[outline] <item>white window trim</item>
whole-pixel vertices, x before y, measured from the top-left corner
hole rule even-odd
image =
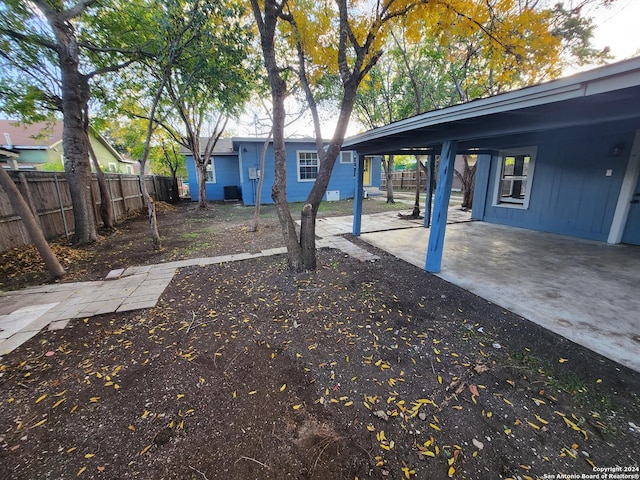
[[[341,151],[340,154],[340,164],[353,164],[354,152],[352,151]],[[345,161],[343,158],[348,155],[348,161]]]
[[[206,168],[207,168],[207,172],[211,172],[212,179],[210,180],[209,181],[206,177],[205,179],[205,183],[209,183],[213,184],[217,183],[216,177],[215,164],[214,160],[212,157],[209,163]]]
[[[117,173],[118,171],[118,169],[116,163],[110,162],[108,164],[108,169],[110,173]]]
[[[492,206],[525,210],[529,208],[532,187],[537,153],[537,146],[527,146],[499,151],[498,160],[496,163],[494,188]],[[500,184],[502,177],[502,169],[505,156],[523,155],[524,153],[530,157],[527,175],[527,181],[524,199],[522,204],[516,203],[500,202]]]
[[[303,153],[311,153],[316,155],[317,163],[317,169],[319,173],[320,167],[320,159],[318,158],[317,151],[313,150],[300,150],[296,152],[297,160],[297,181],[301,183],[306,182],[315,182],[316,178],[310,179],[301,179],[300,172],[300,166],[301,168],[300,159],[300,154]]]

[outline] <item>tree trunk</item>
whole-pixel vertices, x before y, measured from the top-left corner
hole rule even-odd
[[[463,173],[463,195],[462,208],[471,209],[473,205],[473,200],[475,179],[476,165],[470,166],[465,157],[465,165]]]
[[[471,209],[473,204],[474,184],[476,168],[476,164],[470,166],[468,160],[468,155],[463,155],[464,165],[463,172],[461,173],[454,169],[454,173],[461,183],[463,197],[461,207],[463,209]]]
[[[198,186],[199,196],[198,207],[201,209],[207,209],[206,188],[207,162],[201,161],[197,162],[198,174]]]
[[[386,203],[391,204],[395,203],[394,197],[393,180],[393,175],[394,155],[388,155],[387,161],[384,163],[385,167],[386,184],[387,192],[386,199]]]
[[[325,152],[318,152],[318,157],[322,158],[316,179],[303,208],[302,216],[303,222],[306,215],[308,221],[313,221],[313,229],[309,227],[301,228],[300,244],[302,251],[309,255],[313,252],[313,261],[308,257],[309,263],[303,263],[305,270],[312,270],[316,269],[315,224],[318,208],[324,196],[336,161],[340,152],[355,100],[359,82],[353,82],[345,91],[342,100],[340,110],[333,137]],[[305,214],[306,204],[310,204],[312,208],[311,214]]]
[[[314,207],[310,204],[305,204],[302,209],[301,222],[301,229],[300,233],[303,263],[306,270],[315,270],[317,265],[316,257],[315,234],[315,225],[316,217]],[[313,241],[309,241],[306,239],[313,239]]]
[[[150,230],[154,250],[161,250],[161,240],[158,231],[157,224],[156,209],[155,202],[153,198],[149,196],[147,204]]]
[[[96,241],[97,234],[90,188],[92,177],[86,135],[84,131],[84,114],[87,110],[90,93],[87,77],[79,72],[79,48],[73,25],[58,12],[46,7],[47,20],[55,33],[61,76],[63,123],[63,142],[64,164],[73,206],[75,230],[74,240],[75,244],[87,244]]]
[[[272,198],[275,203],[278,216],[281,226],[287,251],[287,257],[290,270],[294,272],[302,272],[305,267],[303,259],[301,246],[298,241],[295,222],[293,221],[287,200],[286,189],[286,153],[284,137],[284,121],[286,113],[284,108],[285,88],[285,82],[276,82],[273,88],[273,134],[275,165],[275,177],[272,189]]]
[[[261,202],[261,192],[263,187],[264,179],[264,171],[266,155],[270,141],[272,131],[270,131],[263,145],[260,158],[259,167],[260,174],[258,180],[256,194],[254,215],[252,223],[249,232],[258,232],[258,224]]]
[[[289,267],[293,272],[300,272],[304,267],[301,248],[298,242],[295,225],[290,212],[286,196],[286,154],[284,138],[285,111],[284,102],[286,95],[286,86],[276,59],[275,36],[278,20],[281,13],[280,6],[274,1],[267,1],[251,0],[252,9],[258,26],[263,54],[264,63],[269,79],[273,108],[273,138],[275,165],[275,177],[272,189],[272,195],[283,233],[286,248]]]
[[[414,204],[413,210],[411,216],[415,218],[419,218],[420,214],[420,186],[421,180],[420,182],[421,164],[420,157],[416,154],[416,186]]]
[[[291,271],[295,272],[299,272],[303,271],[305,267],[303,259],[301,246],[298,241],[295,223],[292,218],[286,196],[286,152],[283,131],[285,114],[284,105],[284,95],[281,102],[274,102],[273,114],[274,116],[274,131],[275,178],[272,188],[272,198],[275,203],[276,209],[281,226],[287,251],[288,264]],[[282,130],[279,124],[281,119]]]
[[[101,204],[100,205],[100,212],[103,223],[105,229],[111,231],[115,230],[111,197],[108,187],[106,183],[105,176],[102,171],[87,134],[87,140],[89,152],[94,165],[99,188]]]
[[[0,167],[0,185],[5,191],[13,207],[21,218],[31,240],[40,254],[50,275],[50,279],[54,280],[62,278],[65,272],[54,253],[53,253],[44,236],[29,207],[18,189],[4,168]]]
[[[171,203],[175,203],[179,202],[180,194],[178,184],[177,170],[172,168],[171,169],[172,177],[171,194],[172,198],[171,199]]]
[[[147,208],[150,228],[150,233],[152,240],[153,249],[158,251],[161,247],[161,241],[157,227],[157,223],[155,201],[150,195],[146,187],[145,172],[143,171],[139,175],[141,192],[143,200]]]

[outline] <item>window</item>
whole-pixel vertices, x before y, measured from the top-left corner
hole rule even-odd
[[[129,174],[133,174],[133,167],[130,165],[126,165],[126,173]]]
[[[118,172],[117,171],[117,167],[115,163],[110,163],[112,162],[108,163],[108,171],[114,173]]]
[[[214,161],[212,158],[210,162],[207,166],[206,169],[206,177],[205,181],[211,183],[216,183],[216,178],[215,174]]]
[[[340,163],[343,164],[349,164],[353,163],[353,152],[351,151],[341,151],[340,154]]]
[[[298,151],[298,181],[314,181],[317,177],[319,164],[317,152],[311,151]]]
[[[497,177],[497,190],[496,205],[518,208],[528,208],[536,149],[531,147],[500,152],[499,173]]]

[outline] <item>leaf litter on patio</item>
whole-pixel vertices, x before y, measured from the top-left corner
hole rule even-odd
[[[595,466],[633,465],[640,456],[640,435],[629,426],[638,424],[640,376],[443,281],[386,255],[378,263],[362,263],[334,251],[322,250],[317,273],[289,274],[282,256],[180,270],[154,309],[75,320],[70,328],[57,332],[44,332],[2,360],[0,367],[0,477],[5,478],[105,478],[308,479],[539,478],[543,475],[593,473]]]

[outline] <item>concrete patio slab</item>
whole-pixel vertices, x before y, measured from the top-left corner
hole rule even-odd
[[[449,225],[446,231],[441,277],[525,318],[634,370],[640,371],[640,297],[636,294],[640,282],[640,246],[613,245],[481,222]],[[428,229],[408,229],[362,234],[363,240],[422,269],[425,264]]]

